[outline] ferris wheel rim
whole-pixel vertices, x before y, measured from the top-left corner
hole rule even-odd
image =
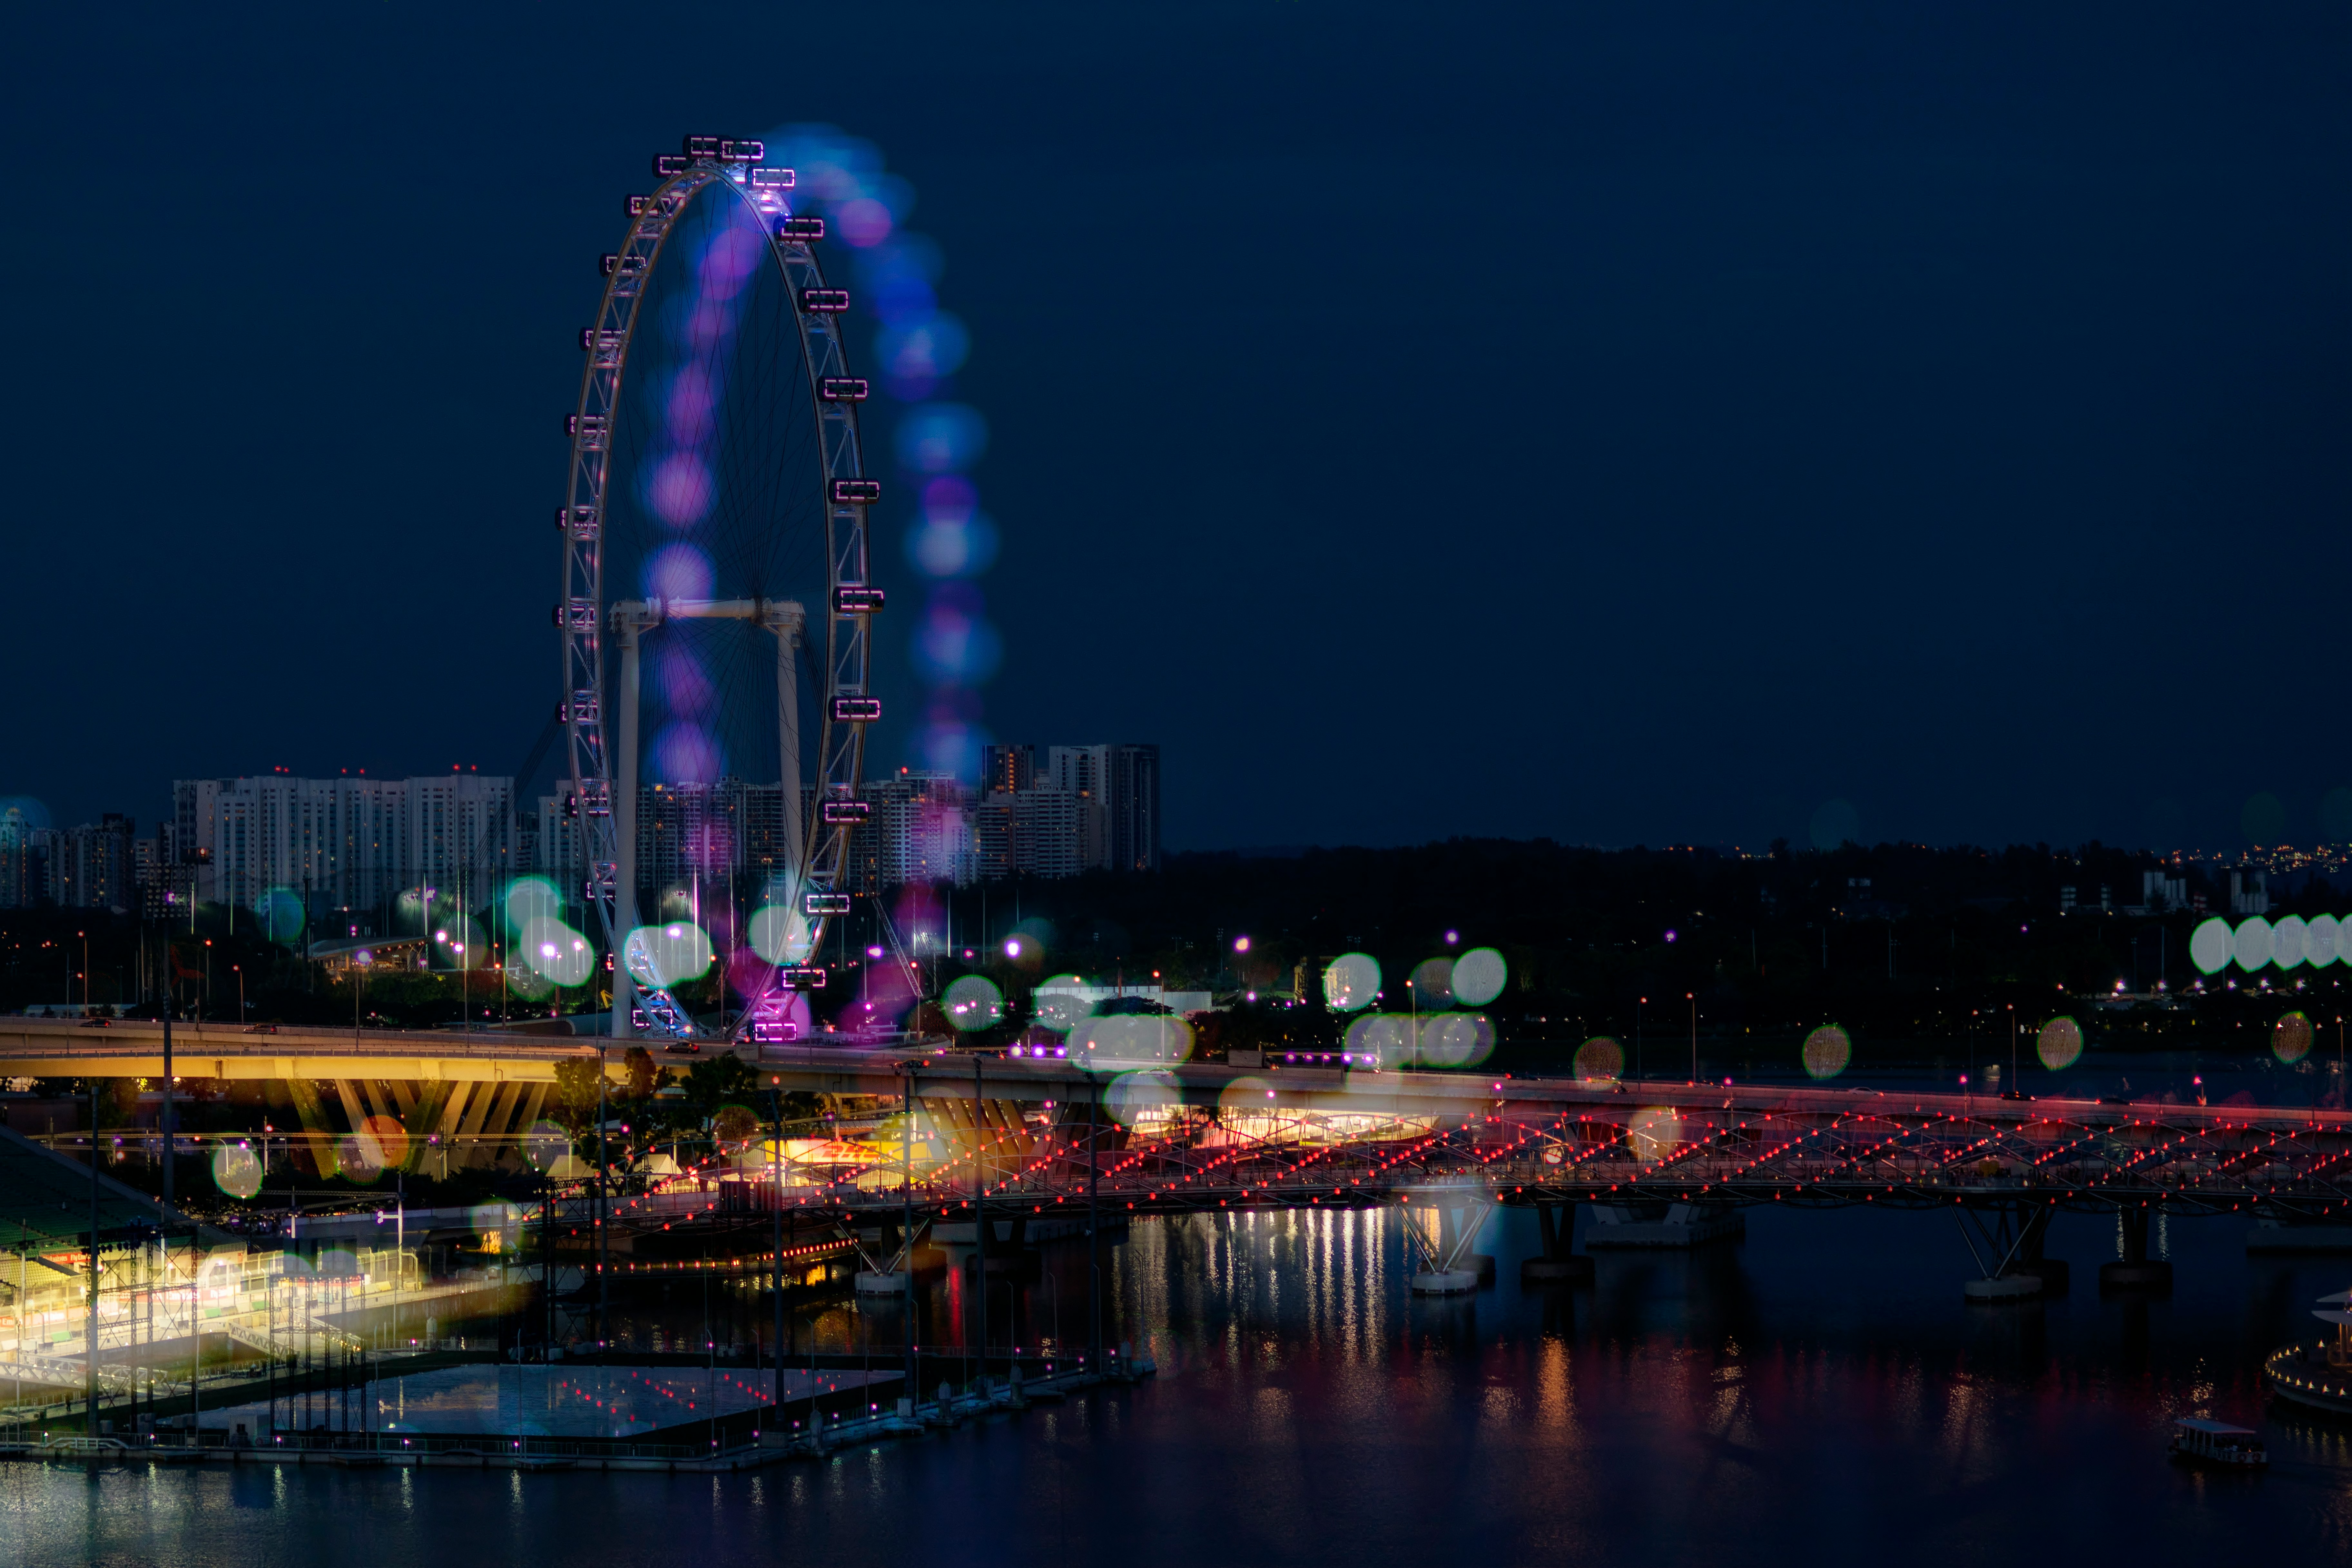
[[[629,359],[655,265],[690,205],[715,186],[733,195],[757,222],[793,315],[796,353],[808,386],[819,505],[824,517],[825,602],[805,611],[825,620],[814,796],[801,834],[798,897],[803,901],[810,952],[819,950],[827,921],[808,894],[835,895],[846,873],[850,825],[825,822],[824,802],[858,794],[866,726],[877,715],[870,695],[871,555],[866,514],[879,489],[866,475],[856,397],[832,398],[827,383],[855,385],[838,321],[847,293],[828,289],[812,235],[786,227],[792,204],[750,178],[751,162],[690,155],[648,195],[629,197],[630,220],[620,251],[612,255],[594,326],[582,332],[583,377],[572,420],[564,509],[558,514],[563,566],[556,617],[560,632],[561,700],[579,835],[583,900],[594,907],[608,952],[617,956],[626,932],[617,930],[617,838],[604,641],[608,614],[604,575],[615,427],[628,382]],[[809,309],[812,290],[827,296],[828,310]],[[868,590],[853,605],[842,589]],[[851,699],[857,717],[844,717],[843,699]]]

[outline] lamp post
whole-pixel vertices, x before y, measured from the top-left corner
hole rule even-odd
[[[1686,1000],[1690,1005],[1691,1037],[1692,1055],[1691,1083],[1696,1086],[1698,1068],[1697,1045],[1696,1025],[1696,1005],[1695,993],[1686,993]]]
[[[232,964],[232,971],[237,976],[238,1007],[238,1022],[241,1028],[244,1025],[246,1020],[245,993],[242,978],[241,964]]]

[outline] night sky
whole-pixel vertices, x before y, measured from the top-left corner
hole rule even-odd
[[[956,388],[992,433],[975,474],[1003,539],[985,588],[1005,655],[982,698],[993,738],[1160,742],[1171,847],[1414,842],[1464,833],[1759,846],[1777,836],[2211,847],[2352,836],[2347,687],[2347,152],[2351,15],[2340,6],[1394,6],[1258,1],[1173,6],[360,5],[216,18],[177,7],[46,7],[12,16],[0,80],[15,205],[0,262],[16,304],[5,411],[8,699],[0,794],[38,796],[64,824],[121,809],[150,824],[175,775],[514,769],[552,706],[561,431],[621,201],[681,134],[827,121],[881,148],[947,260],[938,290],[974,345]],[[913,703],[905,620],[885,625],[880,691],[902,713]],[[879,578],[915,603],[900,515],[884,510]],[[875,763],[918,760],[896,726],[876,736]]]

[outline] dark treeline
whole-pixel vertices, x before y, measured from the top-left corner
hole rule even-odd
[[[1475,946],[1494,946],[1510,960],[1512,984],[1492,1008],[1510,1040],[1572,1043],[1585,1035],[1687,1037],[1694,1001],[1702,1038],[1786,1038],[1833,1021],[1866,1041],[1915,1044],[1926,1058],[1970,1033],[2006,1041],[2010,1008],[2029,1030],[2059,1012],[2078,1017],[2095,1044],[2233,1046],[2261,1037],[2284,1010],[2302,1008],[2332,1037],[2347,971],[2339,966],[2201,978],[2188,956],[2196,908],[2137,916],[2145,872],[2160,868],[2216,913],[2228,911],[2227,874],[2100,846],[1939,848],[1902,844],[1739,856],[1700,848],[1600,850],[1535,841],[1460,839],[1405,848],[1313,850],[1282,858],[1213,853],[1172,856],[1161,875],[1024,884],[1018,891],[1021,920],[1047,944],[1043,971],[1162,973],[1171,984],[1286,992],[1320,972],[1316,961],[1358,950],[1380,960],[1392,996],[1417,963]],[[2271,915],[2342,913],[2352,902],[2315,879],[2286,897],[2274,886]],[[991,893],[989,931],[1000,935],[1015,919],[1012,892]],[[2061,912],[2067,887],[2077,908]]]
[[[2342,964],[2200,977],[2188,957],[2198,909],[2137,915],[2145,872],[2160,868],[2213,912],[2228,911],[2227,873],[2101,846],[1932,848],[1901,844],[1743,856],[1700,848],[1598,850],[1538,841],[1455,840],[1402,848],[1310,850],[1297,855],[1178,854],[1157,874],[990,884],[952,893],[956,956],[924,963],[927,983],[942,986],[968,969],[986,972],[1006,994],[1006,1031],[1026,1020],[1029,987],[1055,973],[1210,991],[1236,1010],[1213,1026],[1219,1043],[1331,1044],[1342,1022],[1320,1007],[1321,963],[1349,951],[1372,954],[1387,977],[1387,1006],[1403,1007],[1403,981],[1421,962],[1484,945],[1502,952],[1511,967],[1508,989],[1488,1007],[1509,1050],[1541,1054],[1591,1036],[1686,1037],[1695,1010],[1702,1041],[1787,1043],[1825,1022],[1842,1025],[1864,1052],[1945,1058],[1963,1037],[2005,1044],[2011,1009],[2026,1031],[2061,1012],[2079,1019],[2095,1050],[2126,1045],[2258,1050],[2283,1013],[2302,1010],[2331,1044],[2350,971]],[[369,1023],[409,1026],[454,1021],[464,1001],[476,1020],[543,1012],[486,974],[378,974],[357,1000],[246,921],[234,933],[208,910],[194,931],[79,910],[0,910],[0,1011],[81,1000],[85,932],[93,998],[139,1005],[142,965],[152,979],[168,959],[183,1007],[208,994],[211,1017],[236,1018],[239,977],[247,1019],[350,1023],[358,1000]],[[864,900],[827,950],[845,971],[818,1000],[822,1016],[863,996],[858,954],[885,937]],[[2352,899],[2311,878],[2290,891],[2273,883],[2270,915],[2347,913]],[[904,930],[940,930],[940,896],[914,890],[887,898]],[[719,1005],[716,976],[688,989],[698,1011]],[[558,997],[567,1012],[602,1005],[593,987]]]

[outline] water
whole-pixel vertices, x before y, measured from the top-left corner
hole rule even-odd
[[[736,1366],[695,1368],[603,1365],[472,1364],[373,1380],[343,1410],[339,1390],[306,1405],[299,1398],[242,1404],[201,1412],[203,1427],[227,1435],[241,1427],[256,1441],[266,1441],[272,1431],[299,1431],[306,1411],[325,1429],[356,1432],[621,1438],[761,1408],[775,1395],[773,1372]],[[806,1400],[813,1394],[893,1382],[897,1374],[786,1370],[786,1401]]]
[[[1396,1214],[1223,1216],[1139,1224],[1114,1253],[1112,1334],[1148,1345],[1162,1369],[1155,1381],[924,1438],[730,1476],[137,1468],[108,1473],[0,1465],[0,1562],[256,1565],[362,1560],[374,1568],[508,1559],[707,1564],[713,1561],[1146,1564],[1221,1563],[1986,1563],[2021,1553],[2291,1564],[2352,1561],[2352,1429],[2264,1408],[2257,1385],[2261,1355],[2287,1338],[2313,1339],[2312,1299],[2352,1283],[2352,1261],[2247,1258],[2241,1220],[2173,1221],[2153,1237],[2177,1265],[2171,1298],[2101,1300],[2095,1265],[2116,1253],[2112,1224],[2062,1215],[2049,1249],[2075,1265],[2072,1294],[2027,1307],[1967,1307],[1958,1294],[1969,1259],[1948,1214],[1797,1211],[1751,1208],[1746,1242],[1692,1255],[1600,1254],[1591,1288],[1519,1289],[1517,1263],[1537,1248],[1532,1217],[1509,1215],[1482,1245],[1499,1259],[1498,1285],[1465,1301],[1409,1300]],[[2269,1474],[2244,1478],[2176,1468],[2163,1455],[2169,1419],[2194,1412],[2258,1426],[2273,1458]],[[1085,1252],[1064,1245],[1026,1290],[1013,1332],[1082,1338]],[[796,1329],[835,1343],[898,1342],[898,1307],[841,1303]],[[951,1301],[935,1286],[925,1304],[927,1339],[948,1331]],[[679,1290],[673,1333],[705,1323],[701,1295]],[[764,1304],[743,1297],[739,1329],[748,1334]],[[667,1310],[655,1298],[630,1306],[642,1324]]]

